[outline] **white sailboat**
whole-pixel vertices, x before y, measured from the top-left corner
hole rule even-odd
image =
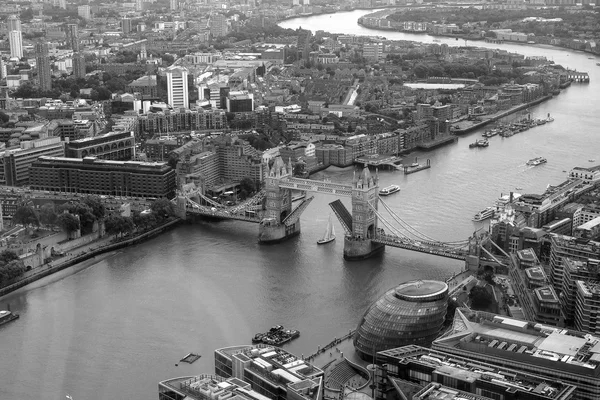
[[[318,240],[316,244],[325,244],[331,242],[336,239],[335,234],[334,224],[333,226],[331,215],[329,217],[327,226],[325,234],[322,239]]]

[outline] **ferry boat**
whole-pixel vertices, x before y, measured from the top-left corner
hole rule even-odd
[[[488,147],[489,145],[489,141],[486,139],[480,139],[482,140],[477,140],[473,143],[469,144],[469,148],[482,147]]]
[[[528,160],[526,164],[532,166],[536,166],[547,162],[547,160],[543,157],[538,157]]]
[[[297,330],[286,330],[282,325],[276,325],[267,332],[263,333],[257,333],[252,339],[252,343],[262,343],[279,346],[288,342],[300,336],[300,332]]]
[[[7,323],[19,318],[19,314],[13,313],[10,311],[5,310],[1,310],[0,313],[0,325]]]
[[[320,245],[332,242],[336,239],[334,227],[334,226],[332,222],[331,214],[329,217],[327,226],[326,231],[322,239],[318,240],[316,243]]]
[[[495,211],[493,207],[487,207],[487,208],[479,212],[473,217],[473,221],[478,222],[490,218],[494,216]]]
[[[400,187],[397,185],[391,185],[384,188],[379,191],[379,195],[384,196],[386,196],[394,193],[400,191]]]

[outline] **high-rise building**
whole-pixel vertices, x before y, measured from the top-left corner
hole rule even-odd
[[[7,23],[7,29],[9,32],[12,31],[21,31],[21,23],[19,17],[15,15],[12,15],[8,18]]]
[[[4,79],[6,77],[7,73],[7,69],[5,64],[1,57],[0,59],[0,79]]]
[[[216,38],[219,37],[226,36],[228,32],[227,18],[222,14],[215,14],[210,16],[210,32],[212,36]]]
[[[78,7],[78,16],[82,17],[83,19],[87,20],[91,19],[91,10],[89,5],[81,5],[79,6]]]
[[[312,32],[309,30],[300,29],[298,34],[297,43],[297,47],[298,57],[303,59],[307,59],[310,51],[310,39],[312,36]]]
[[[35,52],[37,69],[38,77],[38,83],[41,89],[46,90],[50,90],[52,86],[50,61],[48,55],[48,46],[47,42],[38,42],[35,46]]]
[[[168,100],[169,104],[174,108],[189,108],[188,85],[188,70],[182,67],[174,66],[167,69]]]
[[[85,77],[86,73],[86,69],[85,58],[83,54],[79,52],[75,52],[73,56],[73,75],[78,78],[82,78]]]
[[[141,0],[136,0],[135,7],[136,11],[142,11],[143,9],[143,1]]]
[[[121,22],[122,33],[126,34],[130,33],[132,30],[132,20],[129,18],[123,18]]]
[[[64,144],[59,137],[52,137],[29,141],[22,142],[20,148],[7,150],[0,153],[0,183],[9,186],[17,186],[26,185],[29,181],[31,164],[37,160],[39,156],[64,157]]]
[[[54,3],[54,5],[62,9],[66,9],[67,5],[66,0],[55,0]]]
[[[68,24],[67,29],[67,39],[69,46],[72,51],[77,52],[79,51],[79,43],[78,28],[77,24]]]
[[[11,57],[15,57],[19,58],[19,59],[23,57],[22,38],[22,34],[20,30],[13,30],[8,33],[10,49],[10,53]]]
[[[170,10],[173,11],[177,11],[179,8],[179,1],[177,0],[170,0]]]

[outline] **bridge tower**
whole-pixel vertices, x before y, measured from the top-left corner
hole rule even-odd
[[[344,247],[344,258],[347,260],[358,260],[367,258],[384,250],[385,245],[372,242],[378,231],[378,223],[377,216],[373,209],[377,210],[378,204],[378,176],[373,177],[370,172],[366,165],[358,178],[353,180],[351,201],[352,205],[352,234],[345,236]]]
[[[286,165],[280,156],[274,159],[273,166],[269,169],[268,174],[265,180],[266,202],[266,212],[265,217],[259,225],[259,242],[264,243],[276,243],[287,239],[300,233],[300,220],[298,219],[292,223],[284,223],[285,218],[292,212],[292,198],[290,189],[280,188],[280,181],[284,178],[291,177],[293,172],[291,161]]]

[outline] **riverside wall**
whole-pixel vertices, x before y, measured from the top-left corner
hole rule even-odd
[[[181,220],[175,219],[149,231],[130,239],[107,245],[80,255],[61,263],[51,266],[21,280],[0,288],[0,297],[14,291],[38,280],[77,264],[102,254],[137,244],[153,237],[174,227],[179,224]]]

